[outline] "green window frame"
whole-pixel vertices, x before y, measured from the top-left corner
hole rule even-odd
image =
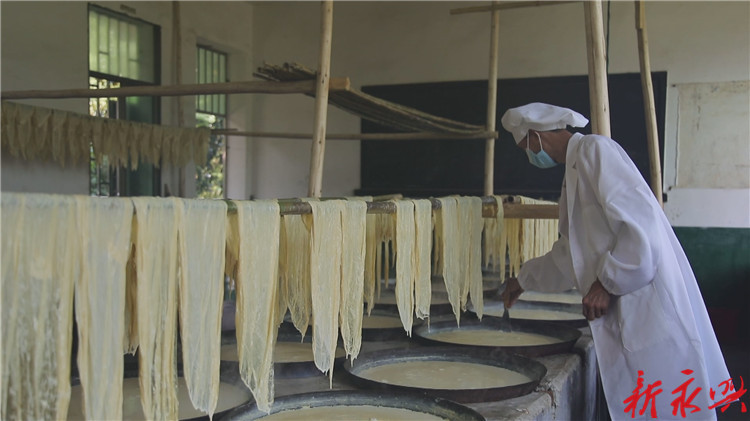
[[[155,25],[118,13],[99,7],[90,5],[88,10],[89,28],[89,71],[154,84],[158,82],[157,64],[158,48],[154,41],[154,31]]]
[[[197,54],[196,79],[199,83],[218,83],[227,82],[227,61],[228,55],[225,53],[204,45],[197,45]],[[227,96],[224,94],[214,94],[212,95],[200,95],[196,96],[196,111],[207,114],[226,116],[227,112]]]
[[[160,28],[156,25],[94,5],[89,5],[88,12],[89,55],[89,85],[90,89],[117,88],[126,86],[155,85],[160,84]],[[90,194],[97,196],[142,196],[160,195],[161,174],[159,169],[150,164],[141,164],[137,170],[109,165],[107,158],[103,158],[101,165],[96,162],[92,146],[89,167]],[[156,97],[110,97],[110,98],[89,98],[89,114],[93,116],[122,119],[155,124],[160,122],[160,99]]]

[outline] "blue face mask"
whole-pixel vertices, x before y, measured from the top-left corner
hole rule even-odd
[[[537,153],[532,152],[529,148],[526,149],[526,153],[528,157],[530,163],[535,166],[542,169],[551,168],[559,164],[555,161],[543,150],[540,136],[537,132],[536,133],[540,143],[541,152]]]

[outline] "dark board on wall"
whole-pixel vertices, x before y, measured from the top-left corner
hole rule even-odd
[[[361,195],[399,193],[412,197],[440,196],[454,194],[483,195],[485,140],[414,140],[410,141],[362,141],[361,154],[361,188],[356,193]],[[544,102],[573,109],[589,117],[588,76],[566,76],[560,77],[513,79],[499,79],[498,84],[497,123],[500,136],[495,145],[495,194],[517,194],[554,200],[559,197],[564,170],[563,166],[542,170],[531,166],[522,150],[516,147],[511,135],[500,126],[500,118],[507,109],[532,102]],[[366,86],[361,89],[368,94],[440,116],[478,125],[485,125],[487,97],[487,81],[448,82]],[[613,138],[620,143],[634,161],[646,180],[650,177],[644,112],[639,74],[618,74],[609,76],[610,118]],[[652,73],[661,152],[663,157],[664,116],[667,78],[665,72]],[[393,130],[362,119],[362,133],[394,132]],[[590,134],[590,125],[578,131]]]
[[[750,308],[747,304],[750,291],[750,228],[688,227],[672,227],[689,261],[701,291],[702,296],[711,317],[715,333],[721,343],[734,343],[739,342],[750,346]]]

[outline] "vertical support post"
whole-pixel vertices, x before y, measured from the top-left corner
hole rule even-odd
[[[603,28],[601,0],[583,1],[586,33],[586,38],[589,78],[589,86],[591,117],[593,133],[611,137],[609,110],[609,104],[606,69],[606,63]]]
[[[313,141],[312,145],[308,197],[320,197],[322,193],[322,178],[325,149],[325,142],[328,98],[330,77],[330,62],[332,34],[333,0],[323,0],[321,4],[321,31],[319,65],[316,90]]]
[[[172,1],[173,23],[173,43],[174,57],[175,85],[182,85],[182,44],[181,29],[180,8],[179,1]],[[178,177],[178,197],[185,197],[186,184],[185,175],[185,167],[177,167]],[[177,97],[176,107],[177,121],[178,127],[185,127],[184,110],[182,104],[183,97]]]
[[[654,95],[652,82],[646,26],[645,1],[641,0],[635,0],[635,10],[636,28],[638,39],[638,45],[640,70],[646,125],[651,179],[650,182],[652,190],[659,204],[663,207],[662,188],[661,163],[660,153],[658,145],[658,132],[657,128]]]
[[[488,87],[487,112],[487,132],[494,132],[496,127],[497,88],[498,70],[499,20],[499,10],[493,10],[491,14],[491,30]],[[495,137],[486,139],[485,152],[485,163],[484,196],[490,196],[494,194],[494,165]],[[499,4],[499,1],[493,1],[493,5]]]

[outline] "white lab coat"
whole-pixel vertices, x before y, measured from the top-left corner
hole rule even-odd
[[[695,379],[687,388],[687,397],[698,387],[703,388],[690,403],[700,408],[698,412],[685,411],[688,419],[716,419],[715,411],[707,407],[722,399],[720,383],[730,378],[693,273],[686,257],[661,208],[633,162],[616,142],[604,136],[575,134],[569,141],[566,158],[566,171],[560,201],[560,238],[549,253],[525,263],[518,276],[520,285],[526,290],[561,291],[575,287],[584,295],[598,278],[606,289],[615,296],[606,315],[590,323],[603,385],[612,419],[631,419],[631,412],[626,413],[624,401],[634,393],[639,369],[644,372],[642,394],[648,385],[660,380],[662,392],[655,396],[655,408],[659,419],[684,419],[679,411],[673,416],[672,401],[680,395],[671,393],[691,377]],[[640,398],[635,415],[637,419],[646,399]],[[641,417],[650,418],[650,405]],[[714,399],[709,398],[710,387],[716,392]],[[694,370],[690,376],[680,373],[687,369]]]

